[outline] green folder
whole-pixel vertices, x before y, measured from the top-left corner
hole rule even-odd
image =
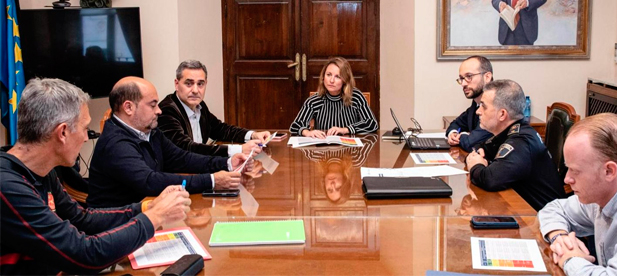
[[[211,246],[259,245],[284,244],[305,244],[305,232],[303,220],[281,220],[279,221],[258,221],[236,222],[219,222],[215,223],[209,244]]]

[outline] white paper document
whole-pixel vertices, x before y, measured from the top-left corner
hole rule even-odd
[[[449,166],[444,165],[442,166],[418,167],[398,168],[394,169],[388,168],[375,168],[361,167],[361,177],[363,178],[367,176],[376,177],[427,177],[448,176],[466,174],[469,172]]]
[[[451,164],[456,164],[455,160],[451,157],[449,153],[437,152],[431,153],[410,153],[411,156],[415,163],[415,164],[428,165]]]
[[[471,237],[471,241],[472,261],[474,269],[487,269],[517,271],[530,271],[545,272],[547,271],[538,246],[536,240],[526,239],[490,238],[485,238]]]
[[[263,150],[262,152],[255,156],[254,159],[261,162],[263,167],[268,173],[273,174],[276,169],[278,168],[279,164],[279,163],[266,154]]]

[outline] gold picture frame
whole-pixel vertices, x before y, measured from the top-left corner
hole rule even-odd
[[[527,2],[527,7],[520,10],[516,28],[512,32],[498,11],[500,2],[505,2],[508,6],[512,0],[438,0],[437,19],[437,60],[462,60],[471,55],[482,55],[493,60],[571,59],[590,59],[590,46],[591,0],[518,0]],[[522,44],[527,45],[508,45],[513,42],[514,32],[518,32],[518,37],[524,37]]]

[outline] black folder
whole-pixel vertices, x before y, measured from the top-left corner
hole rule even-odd
[[[452,194],[452,188],[440,178],[416,177],[406,177],[402,178],[398,177],[363,177],[363,188],[365,195],[368,199],[391,198],[421,198],[444,197],[450,197]]]

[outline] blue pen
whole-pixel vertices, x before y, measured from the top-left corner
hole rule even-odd
[[[186,190],[186,180],[185,179],[183,180],[181,185],[183,190]]]
[[[457,131],[459,134],[461,130],[460,126],[457,130]]]

